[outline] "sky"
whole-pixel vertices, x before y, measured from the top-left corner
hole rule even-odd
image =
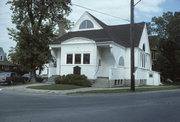
[[[130,0],[72,0],[72,4],[76,4],[82,6],[108,14],[110,15],[119,17],[120,18],[116,18],[85,9],[74,5],[71,6],[72,10],[72,11],[69,16],[66,17],[73,22],[76,22],[85,11],[89,12],[108,25],[126,24],[130,22],[122,20],[125,19],[130,19]],[[135,6],[135,22],[142,22],[142,21],[146,22],[150,22],[152,17],[157,16],[157,17],[162,15],[164,13],[162,12],[172,11],[172,12],[176,11],[180,11],[180,0],[141,0],[141,2]],[[3,47],[4,51],[8,53],[10,49],[10,47],[15,47],[16,43],[12,40],[8,34],[7,28],[12,28],[16,27],[11,23],[11,17],[12,13],[9,8],[11,7],[7,5],[6,4],[7,0],[0,0],[0,47]],[[140,0],[134,0],[136,2],[135,3]],[[121,18],[123,19],[118,19]]]

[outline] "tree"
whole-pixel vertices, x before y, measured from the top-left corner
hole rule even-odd
[[[42,69],[44,64],[49,62],[50,58],[51,60],[51,55],[48,47],[49,43],[57,37],[57,26],[58,22],[62,21],[65,23],[65,27],[68,28],[69,22],[65,17],[66,16],[70,13],[71,9],[70,10],[71,0],[17,0],[10,0],[6,3],[11,5],[11,9],[13,14],[12,17],[12,23],[16,25],[16,29],[9,29],[8,27],[9,33],[9,34],[13,40],[17,43],[16,47],[12,50],[11,49],[10,55],[9,55],[13,63],[14,63],[19,66],[22,70],[24,70],[28,71],[32,73],[36,76],[36,75],[35,71],[38,69]]]
[[[162,15],[162,17],[153,17],[151,23],[148,24],[148,27],[149,35],[154,35],[159,40],[158,47],[158,51],[159,53],[157,61],[157,70],[161,72],[162,76],[165,78],[169,78],[176,82],[177,78],[180,78],[180,73],[179,75],[180,69],[180,40],[179,36],[180,32],[180,12],[176,12],[172,13],[173,12],[167,12]]]

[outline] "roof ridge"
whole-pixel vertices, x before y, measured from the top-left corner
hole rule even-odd
[[[109,25],[107,25],[103,22],[88,12],[87,12],[94,20],[95,18],[95,20],[98,24],[104,28],[105,27]]]
[[[125,24],[113,25],[107,25],[110,27],[123,26],[129,26],[131,24],[129,23],[130,24]],[[136,25],[141,24],[145,24],[147,22],[140,22],[136,23],[133,23]]]

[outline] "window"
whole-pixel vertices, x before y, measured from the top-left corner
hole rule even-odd
[[[118,80],[115,80],[114,85],[117,85],[118,84]]]
[[[149,74],[149,77],[152,78],[153,76],[153,74]]]
[[[84,54],[83,57],[83,64],[90,64],[90,54]]]
[[[75,64],[81,64],[81,54],[75,54]]]
[[[0,56],[0,61],[3,61],[3,56]]]
[[[143,53],[141,53],[141,64],[143,65],[140,65],[144,68],[145,68],[146,62],[146,55]]]
[[[99,63],[98,66],[101,66],[101,59],[99,59]]]
[[[94,27],[93,23],[89,20],[85,20],[80,24],[79,29],[85,29],[90,28],[94,28]]]
[[[67,64],[72,64],[73,55],[71,54],[67,54]]]
[[[143,44],[143,48],[142,48],[144,52],[145,50],[145,44]]]
[[[124,66],[124,58],[121,56],[119,60],[119,64],[120,66]]]

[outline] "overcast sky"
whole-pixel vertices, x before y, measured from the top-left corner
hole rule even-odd
[[[135,8],[135,22],[140,22],[144,21],[147,22],[151,21],[151,18],[155,16],[161,16],[163,12],[172,11],[180,11],[180,0],[142,0]],[[130,0],[72,0],[72,4],[76,4],[89,8],[105,13],[122,18],[127,19],[131,18],[130,17]],[[3,47],[5,52],[8,53],[10,47],[14,47],[16,43],[10,39],[9,38],[8,34],[7,27],[12,28],[13,26],[11,23],[11,11],[9,10],[9,6],[6,5],[7,0],[0,0],[0,47]],[[88,11],[99,19],[105,23],[109,25],[124,24],[128,23],[128,22],[121,19],[114,18],[109,16],[98,13],[81,8],[76,6],[72,6],[72,11],[70,15],[68,17],[72,22],[76,22],[82,14],[86,11]],[[139,0],[135,0],[135,4],[137,1]]]

